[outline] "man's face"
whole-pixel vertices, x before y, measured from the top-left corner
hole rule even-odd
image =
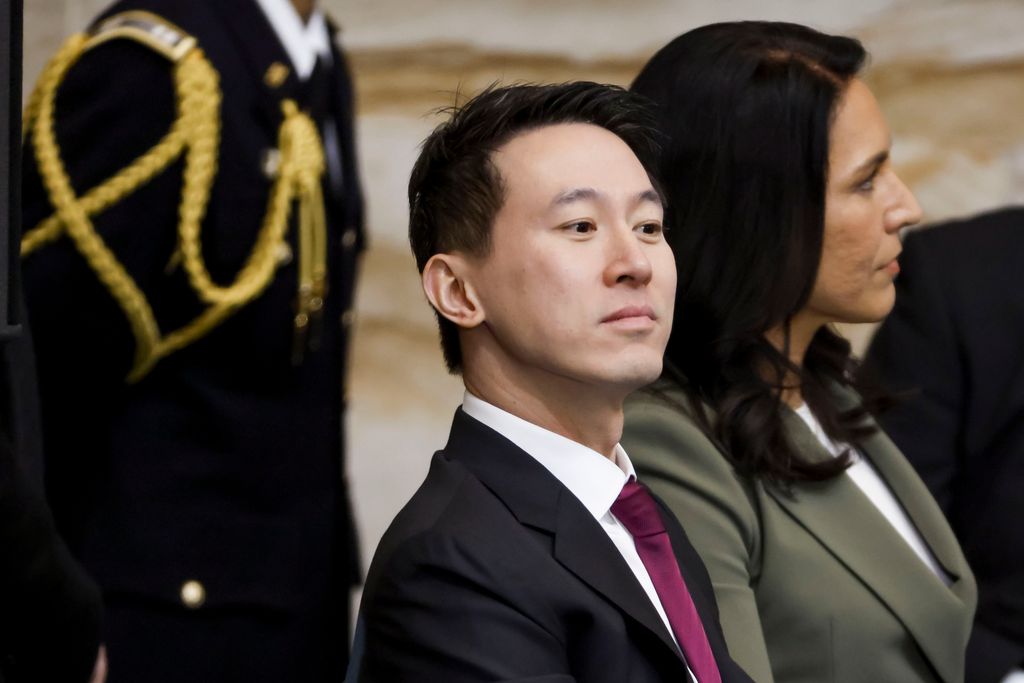
[[[644,168],[627,145],[613,133],[593,125],[573,123],[548,126],[519,135],[498,149],[492,157],[505,186],[505,201],[494,221],[491,248],[487,256],[471,261],[472,280],[483,309],[484,324],[477,332],[494,336],[497,360],[510,375],[539,387],[565,380],[589,387],[627,393],[659,377],[663,352],[671,329],[676,275],[673,255],[662,234],[663,207]]]

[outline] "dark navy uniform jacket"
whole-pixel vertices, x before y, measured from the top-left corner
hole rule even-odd
[[[250,253],[265,212],[271,181],[266,167],[276,145],[283,98],[293,98],[319,121],[334,120],[340,145],[341,173],[323,181],[329,235],[328,284],[319,349],[308,349],[297,366],[292,355],[298,259],[283,258],[270,287],[203,338],[161,360],[139,383],[125,383],[135,345],[124,316],[66,236],[24,260],[26,298],[36,343],[47,460],[47,486],[57,523],[74,553],[99,580],[106,602],[111,681],[214,680],[333,680],[346,661],[348,591],[359,573],[343,460],[345,370],[357,256],[362,243],[362,207],[353,145],[351,85],[343,55],[334,47],[332,68],[302,84],[291,69],[281,85],[264,76],[272,63],[291,64],[274,31],[254,0],[136,0],[116,3],[105,14],[134,9],[151,11],[191,33],[219,74],[223,95],[218,169],[201,235],[204,257],[215,282],[231,283]],[[115,39],[89,50],[67,75],[56,100],[56,129],[62,157],[78,196],[100,183],[155,144],[170,128],[176,109],[171,62],[153,50],[129,39]],[[180,161],[93,220],[98,231],[145,293],[163,330],[174,329],[203,309],[175,261],[182,165]],[[25,153],[24,224],[27,231],[53,211],[36,170],[29,141]],[[294,210],[288,241],[298,255]]]

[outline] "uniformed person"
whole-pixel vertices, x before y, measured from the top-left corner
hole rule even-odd
[[[27,105],[23,244],[25,287],[38,357],[49,492],[59,529],[102,587],[106,605],[105,634],[112,682],[339,681],[346,662],[349,589],[359,573],[342,456],[345,365],[357,255],[362,245],[362,207],[353,148],[351,87],[342,53],[330,38],[336,31],[308,1],[271,0],[125,0],[112,6],[85,33],[71,38],[48,65]]]

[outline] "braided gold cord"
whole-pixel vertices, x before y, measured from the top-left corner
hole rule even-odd
[[[79,201],[86,214],[90,216],[97,215],[116,203],[161,172],[179,156],[186,143],[181,118],[172,130],[158,143],[128,166],[100,185],[86,193]],[[23,236],[21,247],[22,257],[26,256],[45,244],[58,239],[64,230],[59,215],[53,214]]]
[[[31,123],[34,150],[41,177],[66,233],[87,262],[124,312],[136,340],[136,347],[133,371],[145,372],[150,367],[159,338],[159,331],[150,306],[136,284],[96,232],[88,216],[75,194],[60,157],[54,130],[54,111],[57,88],[67,71],[80,56],[87,37],[81,33],[70,38],[51,62],[41,77],[39,96],[33,104],[37,109],[35,118]]]
[[[266,215],[249,258],[233,283],[227,286],[218,286],[212,279],[202,259],[199,236],[201,217],[188,210],[198,203],[189,197],[191,190],[187,187],[182,199],[181,248],[184,266],[193,288],[204,302],[211,303],[237,304],[247,302],[259,294],[269,283],[277,266],[277,247],[284,239],[288,226],[288,217],[292,200],[299,197],[311,196],[311,186],[319,190],[320,179],[325,167],[321,143],[315,124],[307,115],[299,111],[294,102],[285,101],[282,105],[285,118],[280,127],[278,141],[281,160],[276,181],[272,189]],[[187,163],[192,161],[191,154],[196,153],[196,166],[205,165],[200,159],[201,152],[192,147]]]
[[[286,239],[292,202],[300,200],[301,249],[314,254],[300,274],[300,291],[309,291],[311,281],[318,296],[322,297],[326,266],[326,232],[320,183],[325,166],[316,124],[291,101],[283,102],[284,120],[279,130],[280,166],[253,250],[233,283],[225,287],[214,283],[203,260],[200,233],[216,171],[220,132],[219,114],[221,97],[217,72],[197,47],[175,62],[174,77],[178,106],[174,126],[159,142],[124,169],[78,198],[62,162],[54,128],[56,91],[67,72],[85,50],[90,36],[79,34],[71,37],[47,66],[27,104],[23,132],[30,131],[39,170],[56,212],[23,236],[23,257],[66,234],[125,314],[136,341],[135,359],[127,381],[141,380],[159,360],[201,338],[239,308],[258,296],[269,284],[276,270],[278,247]],[[179,252],[191,287],[208,308],[186,325],[162,336],[147,298],[98,234],[90,219],[124,198],[185,154],[182,193],[179,209]]]
[[[213,282],[202,258],[199,236],[203,213],[195,207],[205,208],[213,173],[203,176],[198,169],[211,169],[216,158],[199,145],[191,144],[186,160],[186,180],[181,207],[182,216],[179,233],[183,264],[193,289],[202,300],[211,304],[199,317],[162,339],[157,350],[158,357],[163,357],[186,346],[207,333],[237,309],[260,294],[270,282],[276,269],[278,246],[285,240],[292,201],[299,197],[302,214],[308,213],[307,202],[314,198],[320,202],[312,211],[321,218],[317,226],[322,242],[326,239],[320,179],[325,167],[322,149],[315,124],[289,100],[282,103],[285,118],[279,129],[279,147],[281,155],[279,174],[271,191],[266,213],[250,257],[232,285],[222,288]],[[300,238],[300,251],[308,248],[310,237],[304,233]],[[182,112],[189,111],[189,97],[181,96]],[[315,272],[326,273],[326,253]],[[300,271],[300,292],[304,289],[303,275]],[[208,140],[210,136],[200,136],[200,140]],[[200,106],[190,111],[201,111]]]

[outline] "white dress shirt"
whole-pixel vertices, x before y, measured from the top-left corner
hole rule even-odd
[[[330,38],[323,12],[315,8],[308,22],[304,22],[290,0],[257,0],[258,3],[284,47],[299,79],[304,80],[312,73],[318,56],[329,65],[331,59]]]
[[[902,507],[885,482],[872,465],[855,449],[846,444],[837,444],[830,439],[806,403],[794,410],[804,421],[818,440],[831,455],[837,457],[845,451],[850,450],[852,464],[844,474],[852,480],[883,515],[916,554],[934,574],[948,586],[951,582],[950,577],[937,561]]]
[[[324,15],[319,9],[315,9],[305,24],[290,0],[256,0],[282,44],[300,80],[305,81],[313,73],[318,57],[324,67],[332,66],[331,39]],[[320,123],[320,127],[329,183],[337,194],[342,195],[344,182],[340,137],[335,121],[328,115],[328,119]]]
[[[609,511],[628,479],[635,476],[634,468],[621,445],[616,444],[614,461],[583,445],[526,421],[475,396],[467,391],[464,395],[462,408],[466,414],[498,432],[536,460],[561,482],[583,505],[606,533],[630,568],[657,611],[674,642],[675,637],[666,613],[647,570],[637,553],[632,535]],[[691,683],[697,682],[690,670]]]

